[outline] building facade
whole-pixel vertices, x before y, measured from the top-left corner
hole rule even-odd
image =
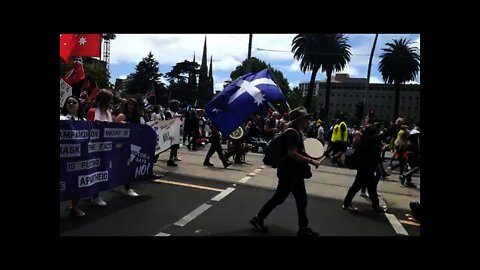
[[[364,103],[365,99],[366,78],[350,78],[348,74],[337,74],[331,81],[330,107],[328,119],[332,119],[335,114],[339,112],[346,114],[355,115],[357,104]],[[374,108],[376,117],[383,121],[390,121],[394,114],[395,94],[394,85],[379,83],[370,83],[367,96],[367,109]],[[400,115],[406,116],[411,121],[420,122],[420,84],[402,84],[400,92],[399,111]],[[317,111],[321,111],[325,106],[326,81],[315,81],[314,88],[313,97],[317,97]],[[306,97],[309,82],[303,82],[299,84],[299,88],[303,96]]]

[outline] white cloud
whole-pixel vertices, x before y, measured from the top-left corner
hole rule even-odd
[[[383,80],[373,76],[371,76],[370,79],[370,81],[368,82],[373,83],[384,83],[384,82]]]
[[[299,62],[295,60],[289,67],[288,65],[288,70],[291,72],[301,72],[300,65],[300,63]]]
[[[144,56],[145,58],[150,50],[155,58],[160,64],[173,65],[186,59],[191,61],[195,51],[196,61],[200,63],[203,51],[205,35],[201,34],[118,34],[116,39],[111,41],[111,64],[130,63],[137,63],[141,61]],[[242,60],[247,57],[248,43],[248,35],[231,35],[207,34],[207,56],[208,60],[212,54],[215,59],[233,58]]]
[[[291,51],[291,45],[293,38],[298,34],[253,34],[252,41],[252,55],[267,62],[278,60],[293,60],[293,54]],[[262,49],[266,49],[270,51],[258,50],[258,48]]]
[[[293,88],[299,85],[300,81],[292,81],[294,82],[289,82],[289,85],[290,89],[294,90],[293,89]]]
[[[419,36],[416,40],[415,38],[413,45],[415,45],[420,51],[420,38]]]
[[[220,91],[224,89],[224,85],[226,80],[230,80],[230,77],[218,77],[214,75],[214,91],[220,90]]]
[[[212,65],[213,65],[213,71],[217,70],[232,71],[239,65],[241,65],[241,61],[232,57],[225,57],[227,58],[222,58],[222,59],[218,61],[214,61]]]
[[[409,81],[404,84],[421,84],[417,81]]]
[[[122,79],[126,79],[127,77],[127,75],[121,75],[117,78]]]
[[[360,76],[360,73],[358,69],[349,64],[347,64],[347,66],[341,71],[336,73],[348,73],[350,76],[355,78]],[[334,76],[335,75],[332,75],[332,79]]]

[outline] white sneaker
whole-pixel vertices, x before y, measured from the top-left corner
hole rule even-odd
[[[134,190],[130,188],[131,189],[126,190],[125,193],[126,195],[131,197],[135,197],[139,196]]]
[[[365,198],[368,198],[369,197],[368,193],[364,192],[366,193],[362,192],[361,191],[360,196],[361,196]]]
[[[106,206],[107,204],[103,199],[103,198],[99,196],[98,198],[91,198],[91,204],[98,206]]]

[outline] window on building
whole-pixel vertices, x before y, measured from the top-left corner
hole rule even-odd
[[[416,100],[419,100],[419,97],[417,95]]]
[[[378,96],[376,94],[375,98],[378,99]]]
[[[359,98],[359,95],[356,95],[356,98]]]
[[[344,97],[347,97],[347,94],[344,94]]]
[[[393,97],[389,96],[388,95],[388,99],[391,99]]]
[[[354,95],[350,95],[350,98],[354,97],[352,96]]]
[[[402,100],[405,100],[405,96],[404,97],[403,95]]]
[[[372,95],[367,96],[370,98],[372,98]]]
[[[409,96],[409,100],[412,100],[412,96]]]
[[[382,96],[382,99],[385,99],[385,96]]]

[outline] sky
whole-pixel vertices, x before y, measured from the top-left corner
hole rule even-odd
[[[159,62],[159,72],[164,74],[171,71],[173,65],[184,60],[192,61],[194,53],[196,62],[201,64],[205,36],[207,40],[207,48],[208,66],[210,62],[210,57],[213,56],[213,71],[215,90],[223,90],[224,80],[230,80],[230,73],[247,58],[249,34],[116,34],[116,39],[111,41],[110,50],[110,81],[114,84],[117,78],[123,79],[135,71],[135,66],[151,51],[154,56],[155,60]],[[290,83],[290,89],[302,82],[309,82],[311,72],[302,73],[298,62],[294,59],[291,50],[292,39],[298,34],[253,34],[251,55],[268,63],[274,68],[283,72],[284,76]],[[351,46],[351,60],[344,70],[337,73],[348,73],[353,78],[366,78],[369,58],[375,34],[347,34],[348,41]],[[420,49],[420,34],[379,34],[373,60],[370,81],[372,83],[383,83],[382,77],[378,70],[379,58],[386,43],[392,42],[393,39],[407,38],[413,41],[415,46]],[[317,73],[316,80],[326,80],[325,73]],[[416,80],[409,83],[420,83],[420,77],[418,74]]]

